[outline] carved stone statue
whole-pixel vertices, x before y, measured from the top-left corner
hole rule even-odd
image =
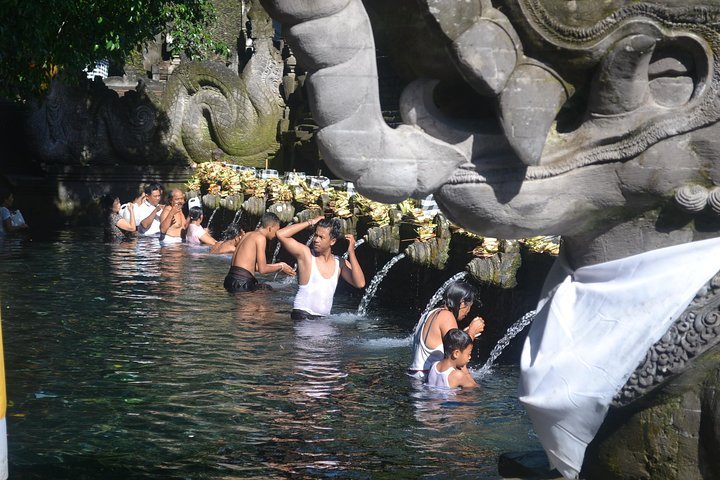
[[[278,49],[273,43],[274,30],[271,19],[258,4],[250,1],[252,8],[246,14],[248,27],[242,30],[245,62],[240,73],[221,62],[183,61],[170,75],[166,83],[150,79],[139,80],[137,88],[120,96],[97,79],[74,88],[54,80],[44,101],[30,109],[27,125],[33,153],[47,163],[95,165],[133,164],[142,165],[170,164],[181,167],[214,159],[254,166],[264,166],[266,160],[278,150],[278,125],[283,116],[284,105],[280,90],[284,65]],[[159,59],[159,46],[154,44],[154,49],[144,56],[146,62]]]
[[[353,182],[361,193],[376,200],[394,202],[411,195],[420,198],[432,193],[450,220],[484,235],[502,238],[562,235],[562,255],[571,271],[715,237],[720,233],[720,164],[717,160],[720,134],[720,5],[716,2],[585,2],[548,0],[367,2],[370,18],[359,0],[330,0],[319,2],[264,0],[264,5],[281,23],[298,62],[309,72],[305,83],[319,131],[316,138],[324,160],[337,175]],[[656,344],[619,394],[585,459],[586,478],[720,478],[720,462],[715,454],[720,446],[720,359],[710,354],[719,350],[717,279],[713,279]],[[376,38],[391,40],[397,64],[408,83],[399,101],[404,124],[392,129],[383,120],[380,105],[371,17],[377,27]],[[685,380],[689,365],[703,365],[693,370],[692,383]]]

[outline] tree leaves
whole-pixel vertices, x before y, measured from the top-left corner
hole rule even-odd
[[[121,63],[127,54],[159,33],[169,33],[174,37],[171,53],[196,58],[214,53],[226,53],[228,48],[212,39],[207,30],[215,18],[215,11],[211,0],[185,0],[181,1],[161,0],[32,0],[0,0],[0,97],[22,101],[39,95],[46,86],[53,71],[63,71],[70,80],[100,59],[106,58]]]

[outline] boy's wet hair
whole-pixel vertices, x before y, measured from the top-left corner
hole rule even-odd
[[[201,218],[203,214],[203,211],[201,207],[196,206],[189,208],[188,214],[190,219],[193,220],[197,220]]]
[[[477,291],[475,287],[464,281],[456,281],[448,286],[443,294],[443,300],[445,305],[453,314],[456,320],[458,319],[460,307],[461,303],[474,303],[477,295]]]
[[[263,214],[260,220],[260,226],[263,228],[267,228],[273,225],[280,225],[279,217],[275,214],[271,212],[267,212]]]
[[[324,218],[316,223],[316,228],[321,227],[329,229],[331,239],[337,239],[342,237],[342,230],[338,219]]]
[[[231,240],[237,237],[241,232],[241,228],[237,223],[232,223],[221,233],[220,238],[221,241],[227,240]]]
[[[468,346],[472,344],[472,340],[467,333],[457,328],[453,328],[448,331],[443,338],[444,358],[449,358],[454,350],[464,351]]]

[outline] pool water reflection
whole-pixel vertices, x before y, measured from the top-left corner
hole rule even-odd
[[[8,398],[8,440],[11,478],[45,479],[174,478],[212,479],[249,478],[497,478],[497,458],[500,452],[539,448],[529,422],[516,398],[517,367],[499,367],[474,391],[446,393],[429,390],[403,375],[411,355],[410,335],[418,314],[373,307],[366,319],[355,314],[359,298],[341,295],[336,299],[333,317],[319,321],[292,322],[289,318],[295,286],[281,277],[273,280],[275,291],[230,295],[221,287],[230,256],[211,256],[203,250],[179,246],[160,249],[147,242],[108,245],[97,242],[98,231],[63,232],[53,241],[5,241],[0,247],[0,284]]]

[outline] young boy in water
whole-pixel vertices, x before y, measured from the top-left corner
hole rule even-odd
[[[283,262],[268,264],[266,258],[266,248],[267,242],[275,238],[280,226],[279,218],[273,213],[267,212],[261,217],[259,229],[247,233],[239,240],[233,256],[230,269],[224,281],[224,288],[231,293],[250,291],[261,289],[272,289],[266,284],[259,284],[254,275],[255,271],[263,274],[281,271],[290,276],[295,276],[295,272],[287,263]]]
[[[432,365],[428,374],[427,384],[431,386],[457,388],[455,387],[472,388],[478,385],[469,372],[467,368],[472,353],[473,341],[467,333],[457,328],[453,328],[447,332],[443,338],[444,358]]]

